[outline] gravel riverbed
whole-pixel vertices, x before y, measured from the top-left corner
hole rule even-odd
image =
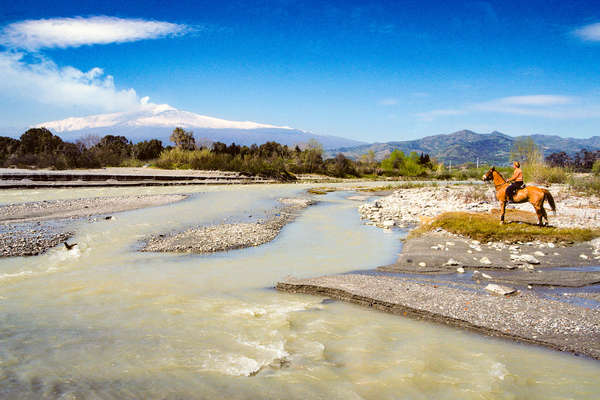
[[[171,234],[158,234],[149,238],[141,251],[154,252],[201,253],[212,253],[262,245],[275,239],[284,226],[295,219],[299,211],[314,203],[312,199],[302,198],[284,198],[280,200],[282,206],[271,211],[270,216],[266,220],[249,223],[220,224],[191,228],[185,231]]]
[[[84,198],[67,200],[41,201],[11,204],[0,206],[0,257],[27,256],[38,255],[70,238],[73,234],[70,224],[75,220],[82,218],[109,214],[136,209],[167,204],[185,199],[187,195],[175,194],[173,195],[153,195]]]

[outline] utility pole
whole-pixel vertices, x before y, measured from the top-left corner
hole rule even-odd
[[[479,157],[477,157],[477,170],[479,167]]]

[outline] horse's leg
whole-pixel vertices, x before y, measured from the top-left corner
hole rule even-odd
[[[546,212],[543,206],[543,205],[542,203],[541,210],[543,218],[545,218],[546,222],[545,225],[547,226],[549,223],[548,217]]]
[[[538,222],[538,226],[543,226],[543,222],[542,218],[543,212],[542,214],[542,209],[538,207],[535,207],[536,215],[537,213]]]
[[[504,200],[502,203],[501,201],[501,210],[500,223],[503,224],[504,224],[505,215],[505,211],[506,203]]]

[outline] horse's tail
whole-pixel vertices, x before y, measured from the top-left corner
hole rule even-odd
[[[555,203],[553,197],[550,192],[546,189],[542,189],[542,190],[544,193],[544,199],[547,199],[550,206],[554,214],[556,214],[556,208]]]

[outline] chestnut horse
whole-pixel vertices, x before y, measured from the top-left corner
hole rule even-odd
[[[539,227],[543,225],[543,217],[548,225],[548,218],[543,205],[546,198],[552,210],[556,214],[556,209],[553,197],[549,191],[545,189],[532,186],[528,186],[518,190],[513,196],[513,203],[519,203],[530,202],[534,207],[537,215]],[[488,181],[492,180],[495,186],[496,192],[496,198],[500,201],[501,213],[500,221],[504,224],[505,210],[508,199],[506,191],[510,183],[505,180],[499,172],[493,166],[487,173],[483,175],[483,180]]]

